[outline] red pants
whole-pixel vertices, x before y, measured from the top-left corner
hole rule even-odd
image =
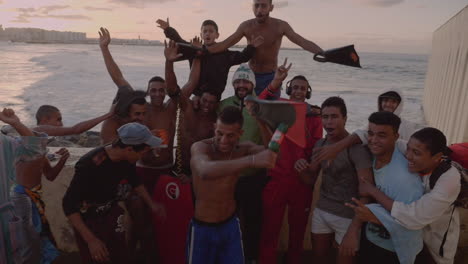
[[[287,263],[292,264],[301,263],[301,257],[303,250],[303,242],[311,204],[313,191],[313,186],[304,184],[297,179],[284,181],[285,176],[281,174],[281,180],[277,180],[273,174],[272,179],[266,186],[263,192],[263,214],[262,231],[260,249],[260,256],[259,263],[264,264],[277,263],[277,252],[279,236],[286,206],[288,206],[289,242],[287,257]],[[288,177],[299,177],[296,175],[288,175]]]

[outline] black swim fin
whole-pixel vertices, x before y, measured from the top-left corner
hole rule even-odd
[[[289,128],[285,136],[298,145],[302,147],[306,147],[305,121],[307,110],[307,104],[298,102],[278,100],[262,100],[250,95],[243,100],[247,102],[249,101],[253,103],[251,111],[253,115],[267,124],[272,131],[276,130],[280,124],[286,124]]]
[[[327,50],[322,53],[323,54],[318,54],[314,55],[314,60],[320,62],[330,62],[349,66],[361,68],[359,55],[357,53],[353,45]]]

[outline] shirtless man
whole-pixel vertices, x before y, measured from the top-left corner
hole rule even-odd
[[[190,77],[188,82],[182,89],[180,93],[180,106],[182,111],[180,131],[181,135],[180,150],[181,154],[183,174],[190,177],[190,158],[191,156],[190,149],[193,143],[214,136],[213,125],[216,121],[216,112],[220,99],[220,95],[211,90],[205,90],[200,97],[200,107],[197,109],[194,108],[193,103],[189,98],[198,83],[200,72],[200,62],[197,58],[193,63]],[[168,93],[179,93],[176,76],[174,72],[173,65],[174,61],[180,56],[177,49],[175,42],[171,41],[165,50],[166,62],[166,75],[167,89]]]
[[[242,134],[243,115],[237,107],[227,106],[220,114],[215,125],[215,136],[195,143],[191,149],[192,156],[191,163],[193,171],[193,185],[196,199],[195,210],[195,215],[190,224],[190,230],[188,234],[187,263],[202,264],[221,263],[244,263],[243,251],[239,221],[235,215],[236,205],[234,195],[236,183],[242,170],[249,168],[273,168],[277,154],[260,146],[247,141],[239,143],[239,139]]]
[[[207,48],[210,53],[216,53],[224,50],[236,44],[245,36],[249,43],[256,36],[263,36],[264,40],[264,44],[258,47],[249,63],[256,76],[256,85],[255,92],[258,95],[270,84],[274,77],[275,72],[278,66],[277,59],[283,36],[285,36],[291,41],[306,50],[315,54],[323,52],[323,50],[315,43],[304,38],[293,30],[291,26],[286,22],[269,16],[274,7],[272,0],[253,0],[253,10],[255,18],[243,22],[233,34],[225,40],[219,43],[213,45]]]
[[[138,175],[140,176],[149,193],[151,194],[158,175],[169,173],[173,163],[173,152],[172,154],[175,133],[177,106],[177,102],[178,93],[168,93],[170,99],[165,103],[166,94],[166,85],[164,79],[157,75],[149,80],[146,94],[150,96],[150,103],[145,105],[144,111],[146,116],[140,115],[143,110],[140,105],[132,105],[129,112],[130,119],[135,119],[132,121],[140,121],[144,124],[155,134],[159,136],[163,133],[167,136],[167,148],[162,148],[158,150],[158,158],[151,152],[145,154],[142,159],[137,164]],[[108,47],[111,41],[110,33],[107,29],[101,28],[100,35],[100,47],[105,61],[106,67],[113,81],[119,88],[119,92],[134,91],[132,87],[124,77],[118,66],[113,59]],[[112,135],[112,139],[116,136],[115,132],[118,127],[116,120],[114,120],[103,125],[103,133],[105,125],[107,132]],[[103,138],[111,138],[105,135],[102,135]],[[139,115],[134,116],[135,113]]]
[[[69,127],[63,126],[61,113],[57,107],[49,105],[43,105],[37,110],[36,114],[37,126],[31,130],[35,132],[40,132],[45,133],[49,136],[64,136],[78,134],[82,133],[92,128],[101,122],[113,116],[113,110],[101,116],[88,120],[79,123]],[[28,189],[38,188],[41,183],[41,178],[43,173],[47,180],[52,181],[56,178],[64,166],[66,161],[69,157],[68,149],[62,148],[55,154],[59,154],[59,160],[56,165],[52,167],[49,162],[45,157],[26,163],[21,164],[18,168],[17,183]]]

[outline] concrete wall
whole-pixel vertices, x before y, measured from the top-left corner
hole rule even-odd
[[[449,143],[464,142],[468,142],[468,5],[456,15],[434,32],[433,36],[432,49],[426,79],[423,104],[425,117],[429,125],[442,130],[447,137]]]

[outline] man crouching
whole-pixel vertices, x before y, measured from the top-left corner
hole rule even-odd
[[[162,209],[154,204],[145,188],[137,179],[135,165],[138,160],[147,152],[159,146],[162,140],[153,136],[147,127],[137,123],[129,123],[117,129],[118,137],[112,144],[99,147],[84,155],[76,164],[74,177],[63,199],[63,206],[65,214],[69,219],[74,228],[83,263],[107,262],[112,263],[131,263],[129,251],[126,241],[126,231],[123,223],[124,211],[116,202],[125,197],[118,197],[126,190],[118,190],[126,184],[119,184],[123,181],[128,181],[135,191],[155,213],[162,213]]]

